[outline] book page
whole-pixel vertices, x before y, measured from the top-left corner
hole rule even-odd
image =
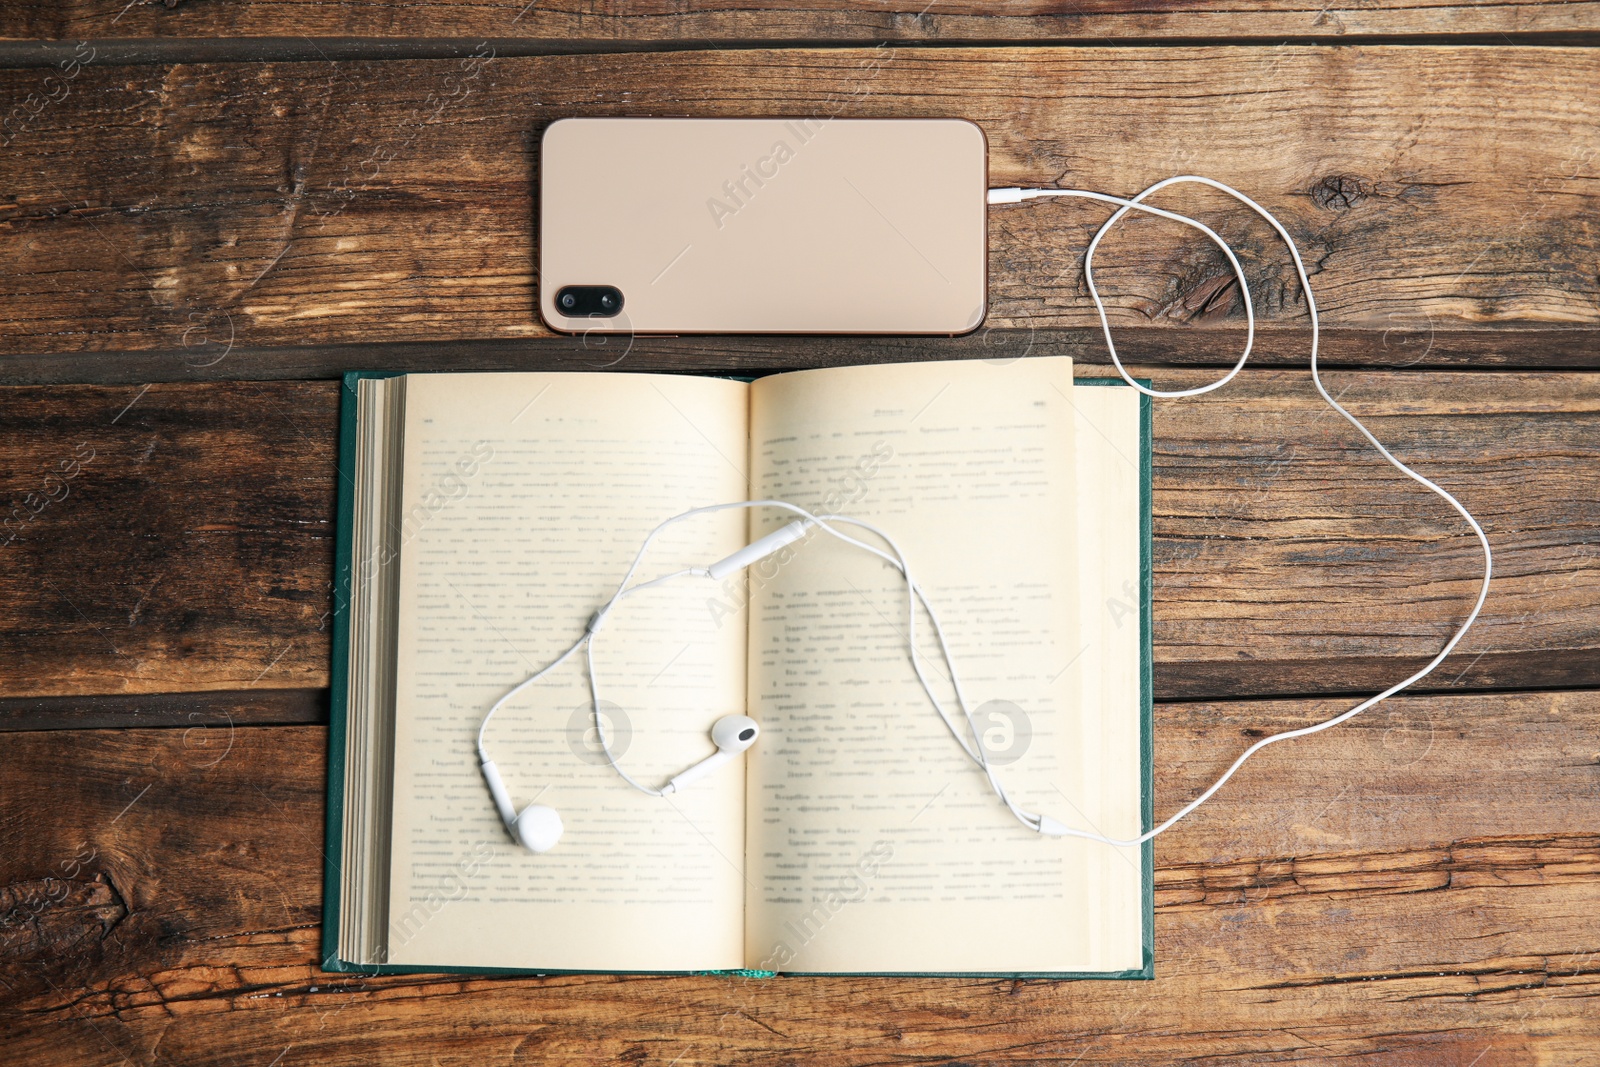
[[[751,759],[747,854],[756,888],[747,907],[747,966],[796,972],[1020,972],[1121,970],[1142,965],[1139,853],[1078,841],[1044,838],[1019,823],[994,796],[981,770],[965,756],[915,680],[908,658],[905,583],[888,564],[816,532],[750,574],[750,712],[764,727]],[[1001,364],[973,361],[801,372],[759,380],[752,388],[752,493],[870,520],[896,538],[938,613],[976,721],[1002,782],[1021,807],[1119,836],[1138,832],[1138,686],[1127,706],[1090,706],[1081,666],[1098,656],[1099,620],[1080,613],[1080,568],[1102,562],[1084,558],[1076,450],[1079,442],[1070,360],[1032,359]],[[927,676],[964,731],[944,662],[921,613],[916,620]],[[1137,506],[1123,524],[1137,579]],[[1098,507],[1097,478],[1089,477],[1082,505]],[[787,520],[762,512],[753,534]],[[1124,719],[1112,730],[1101,721],[1108,711]]]
[[[499,696],[567,649],[615,589],[651,527],[692,507],[747,498],[747,385],[721,380],[635,373],[410,375],[407,380],[388,963],[434,966],[653,971],[738,967],[743,960],[743,761],[663,799],[628,786],[600,756],[591,724],[587,673],[581,653],[499,710],[485,740],[518,810],[534,800],[558,809],[566,831],[554,850],[536,855],[511,842],[476,765],[475,738],[482,717]],[[610,737],[621,765],[653,787],[714,751],[708,731],[716,717],[744,711],[745,629],[709,612],[705,580],[685,579],[625,600],[593,643]],[[747,513],[730,511],[677,525],[658,540],[636,576],[641,580],[719,559],[746,543]]]

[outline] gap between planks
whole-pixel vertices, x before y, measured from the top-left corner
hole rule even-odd
[[[97,65],[168,65],[204,63],[407,61],[467,58],[488,47],[499,57],[595,56],[702,51],[846,50],[884,46],[930,49],[1031,48],[1119,48],[1132,49],[1306,46],[1519,47],[1600,47],[1600,30],[1391,34],[1378,33],[1199,36],[1143,36],[1116,38],[1088,35],[1027,38],[1005,37],[960,39],[871,36],[855,38],[671,38],[407,37],[199,37],[89,38],[66,40],[0,40],[0,70],[52,67],[72,57],[80,43],[94,46]]]

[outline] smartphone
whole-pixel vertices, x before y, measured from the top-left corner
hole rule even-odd
[[[539,167],[539,303],[544,322],[561,332],[706,333],[961,334],[978,328],[987,311],[986,140],[977,124],[957,119],[808,119],[571,118],[555,121],[543,133]]]

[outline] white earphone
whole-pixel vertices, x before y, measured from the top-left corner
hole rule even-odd
[[[721,580],[806,538],[813,528],[879,557],[904,575],[907,593],[907,646],[911,666],[923,690],[967,757],[983,771],[996,796],[1025,827],[1044,835],[1077,837],[1117,846],[1138,846],[1156,837],[1211,798],[1251,756],[1272,743],[1318,732],[1343,723],[1422,679],[1438,667],[1470,630],[1485,603],[1492,577],[1492,549],[1480,524],[1453,495],[1399,461],[1359,420],[1327,393],[1318,370],[1319,319],[1309,280],[1296,245],[1282,224],[1266,209],[1233,188],[1204,177],[1178,176],[1159,182],[1130,199],[1085,190],[1000,188],[988,191],[989,204],[1011,204],[1041,197],[1075,197],[1119,205],[1087,246],[1084,277],[1098,313],[1113,364],[1126,383],[1148,396],[1166,398],[1200,395],[1220,387],[1239,373],[1250,355],[1254,339],[1254,314],[1245,274],[1231,248],[1214,231],[1189,217],[1145,205],[1143,199],[1175,183],[1200,183],[1232,196],[1264,218],[1288,246],[1306,302],[1311,323],[1310,365],[1313,381],[1322,398],[1364,436],[1390,464],[1449,503],[1475,532],[1484,553],[1484,576],[1475,604],[1460,627],[1426,666],[1393,686],[1318,724],[1269,735],[1251,744],[1211,786],[1159,825],[1135,838],[1119,839],[1071,827],[1056,819],[1022,809],[1007,795],[977,738],[979,733],[937,616],[894,540],[869,522],[840,515],[815,515],[796,505],[778,500],[735,502],[692,509],[663,521],[647,535],[613,596],[590,619],[583,633],[564,653],[501,696],[485,715],[477,738],[480,765],[500,815],[512,837],[533,852],[549,851],[561,837],[564,825],[555,809],[535,803],[516,813],[498,771],[484,750],[484,731],[500,706],[585,648],[595,729],[606,761],[626,783],[647,794],[664,798],[744,753],[759,736],[759,724],[743,714],[719,717],[710,732],[717,751],[656,788],[641,784],[617,763],[606,734],[593,658],[593,640],[611,612],[627,596],[685,576]],[[1238,280],[1247,318],[1247,337],[1240,360],[1221,378],[1198,388],[1165,392],[1147,388],[1130,377],[1117,355],[1104,306],[1093,278],[1093,255],[1105,234],[1131,209],[1176,221],[1202,231],[1222,249]],[[711,565],[686,569],[629,586],[653,540],[666,528],[696,516],[732,509],[772,506],[800,517]],[[916,642],[917,603],[926,610],[972,739],[965,737],[934,692],[923,671]],[[835,524],[859,527],[884,541],[887,552],[837,530]]]
[[[838,515],[818,516],[785,501],[767,500],[735,502],[692,509],[659,523],[644,540],[613,596],[591,616],[582,635],[558,657],[503,694],[486,713],[478,733],[478,754],[481,769],[503,823],[514,840],[537,854],[555,847],[565,828],[555,808],[535,803],[517,812],[495,764],[486,754],[484,734],[495,713],[528,686],[542,679],[582,648],[587,662],[593,722],[602,755],[626,783],[649,795],[665,797],[702,778],[749,749],[759,737],[759,723],[745,715],[724,715],[714,723],[710,735],[717,751],[673,777],[658,789],[635,780],[616,760],[600,709],[601,699],[593,652],[593,642],[613,611],[627,596],[682,578],[695,577],[718,582],[781,551],[806,537],[813,527],[885,560],[906,576],[908,595],[908,622],[913,668],[926,694],[968,755],[983,764],[981,749],[968,744],[933,693],[915,652],[916,602],[921,602],[931,618],[944,658],[954,677],[954,668],[936,615],[909,573],[903,554],[888,535],[866,521]],[[666,529],[679,522],[718,511],[773,506],[801,517],[708,566],[687,568],[651,580],[630,585],[651,544]],[[834,523],[858,526],[885,540],[889,553],[836,530]],[[991,774],[991,782],[1004,799],[1004,793]]]
[[[553,848],[562,835],[565,826],[554,807],[535,803],[529,804],[520,813],[516,811],[494,761],[486,759],[480,747],[480,768],[486,780],[500,817],[513,839],[532,852],[541,853]]]

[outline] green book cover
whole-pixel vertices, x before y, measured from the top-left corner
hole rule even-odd
[[[338,463],[338,490],[328,758],[328,791],[325,846],[322,970],[332,973],[402,974],[451,973],[489,975],[530,975],[583,973],[618,973],[537,968],[447,967],[351,963],[338,956],[343,834],[343,804],[353,556],[352,532],[355,503],[357,389],[360,379],[398,377],[400,372],[358,371],[344,374],[341,393]],[[1154,826],[1153,768],[1152,557],[1151,509],[1152,417],[1151,397],[1140,394],[1139,523],[1141,825],[1145,832]],[[995,977],[1056,979],[1154,979],[1153,840],[1141,845],[1143,963],[1140,968],[1108,972],[907,972],[847,973],[856,977]],[[734,977],[777,977],[779,972],[738,969],[721,971],[641,972],[637,973],[712,974]],[[1127,388],[1126,382],[1113,378],[1075,378],[1074,386]],[[786,976],[823,975],[835,972],[785,972]]]

